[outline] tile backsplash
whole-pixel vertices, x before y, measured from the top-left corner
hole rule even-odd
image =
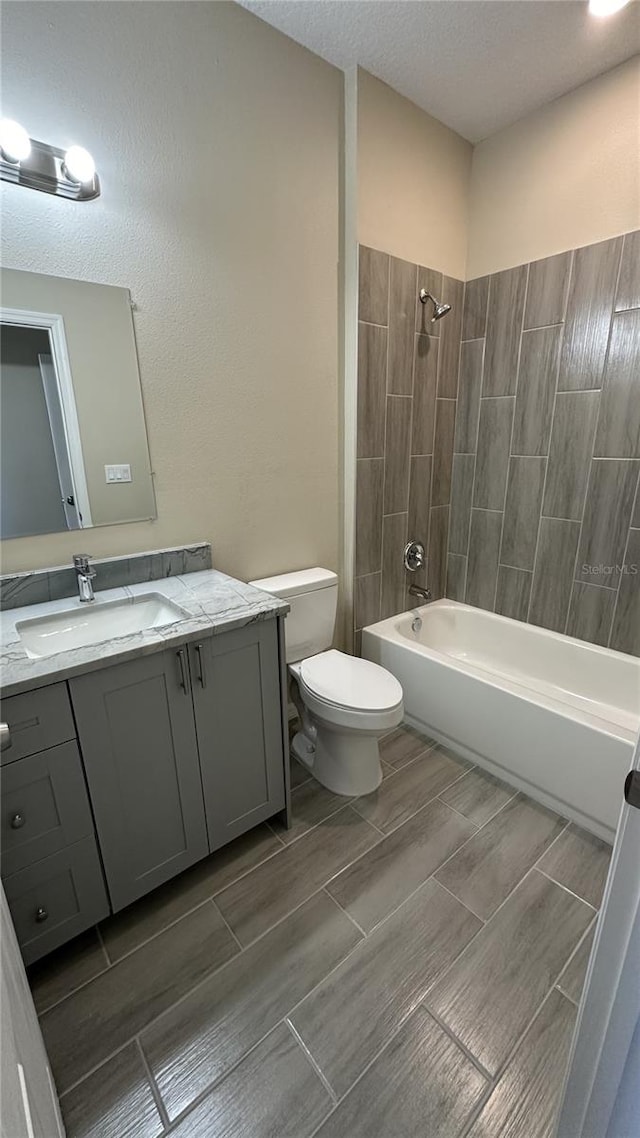
[[[96,590],[116,588],[212,568],[211,544],[207,543],[196,543],[186,547],[179,547],[108,559],[91,559],[96,575],[94,586]],[[28,571],[0,576],[0,609],[4,610],[54,600],[77,596],[78,590],[75,570],[70,565],[48,569]]]
[[[423,539],[428,551],[426,579],[432,592],[640,656],[640,232],[462,283],[363,247],[360,251],[357,522],[354,630],[407,608],[407,576],[401,565],[406,538]],[[454,306],[452,313],[433,326],[415,298],[423,285]],[[413,355],[412,384],[408,379],[411,336]]]

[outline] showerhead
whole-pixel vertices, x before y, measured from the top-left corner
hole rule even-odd
[[[452,309],[450,304],[440,302],[430,293],[425,289],[423,287],[420,291],[419,296],[420,301],[424,304],[429,300],[433,303],[434,309],[434,313],[431,319],[434,322],[440,319],[448,313]]]

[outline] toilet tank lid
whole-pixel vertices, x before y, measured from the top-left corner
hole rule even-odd
[[[251,581],[250,585],[281,598],[286,598],[337,585],[338,579],[334,572],[320,567],[316,567],[303,570]]]

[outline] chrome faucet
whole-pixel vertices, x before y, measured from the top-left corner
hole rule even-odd
[[[409,595],[419,597],[427,603],[432,600],[432,594],[430,589],[421,587],[413,582],[409,587]]]
[[[96,574],[95,570],[91,568],[88,554],[83,554],[73,555],[73,566],[77,575],[80,602],[91,602],[95,600],[92,581]]]

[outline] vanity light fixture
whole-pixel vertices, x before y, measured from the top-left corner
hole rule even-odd
[[[605,17],[613,14],[625,7],[631,0],[589,0],[589,10],[590,14],[599,17]]]
[[[2,160],[14,164],[25,160],[29,156],[31,149],[31,143],[27,132],[18,122],[4,117],[0,122],[0,151]]]
[[[66,153],[64,157],[63,168],[65,174],[70,180],[80,184],[88,184],[92,182],[95,176],[95,164],[93,159],[89,152],[84,148],[74,144]]]
[[[0,178],[8,182],[77,201],[85,201],[97,198],[100,194],[100,183],[96,173],[94,160],[87,150],[75,144],[65,151],[29,137],[28,133],[18,122],[3,118],[0,122]]]

